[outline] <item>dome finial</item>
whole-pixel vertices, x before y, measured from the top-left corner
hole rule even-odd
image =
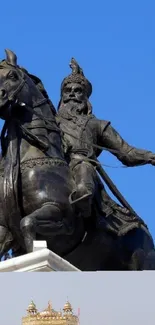
[[[52,304],[50,300],[48,302],[48,310],[51,311],[52,311]]]

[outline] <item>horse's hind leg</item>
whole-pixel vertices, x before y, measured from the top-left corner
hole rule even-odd
[[[45,203],[41,208],[36,210],[32,213],[28,215],[21,220],[20,226],[24,239],[27,252],[28,253],[29,253],[33,251],[33,241],[36,240],[36,235],[40,233],[42,238],[46,238],[56,231],[59,231],[59,227],[60,229],[62,225],[62,213],[58,206],[54,203],[50,202],[49,203]]]
[[[2,258],[4,254],[8,252],[12,247],[13,239],[12,235],[8,228],[4,226],[0,226],[0,259]]]
[[[143,249],[138,249],[140,250],[135,251],[132,256],[131,261],[131,270],[155,270],[155,249],[150,250],[147,254]]]
[[[146,255],[143,266],[143,270],[155,270],[155,249],[152,250]]]
[[[18,257],[23,255],[27,253],[26,252],[25,249],[22,249],[24,248],[19,245],[15,245],[17,244],[13,245],[12,250],[12,257]]]
[[[127,254],[128,258],[128,264],[129,270],[155,270],[155,255],[154,244],[152,239],[150,235],[144,229],[140,228],[130,231],[125,237],[124,235],[123,243],[122,243],[125,249],[125,254]]]

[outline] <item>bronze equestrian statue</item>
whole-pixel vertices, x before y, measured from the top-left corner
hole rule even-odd
[[[32,251],[33,240],[46,240],[49,248],[84,271],[105,270],[134,270],[155,269],[155,257],[154,244],[147,227],[141,219],[129,210],[115,203],[108,195],[96,171],[99,167],[97,157],[104,147],[112,152],[125,164],[134,165],[149,163],[154,164],[155,155],[150,152],[136,149],[128,145],[111,126],[109,122],[97,120],[92,113],[92,108],[88,99],[91,93],[91,85],[85,78],[82,70],[74,60],[72,60],[72,74],[63,82],[61,92],[61,99],[57,115],[39,78],[32,75],[17,65],[17,57],[13,52],[6,50],[7,58],[0,63],[0,117],[5,121],[1,136],[2,155],[0,169],[0,255],[4,255],[11,247],[19,255]]]

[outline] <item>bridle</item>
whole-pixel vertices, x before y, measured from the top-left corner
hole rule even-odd
[[[19,101],[17,97],[20,93],[26,83],[29,87],[27,80],[26,75],[21,69],[20,71],[22,75],[22,79],[20,83],[14,92],[13,92],[8,96],[9,102],[9,104],[11,108],[12,109],[19,106],[26,108],[32,115],[36,115],[40,119],[46,123],[46,127],[49,129],[53,130],[53,125],[51,123],[55,121],[54,117],[49,119],[45,118],[42,114],[38,113],[34,108],[39,107],[48,102],[48,98],[42,98],[39,100],[34,102],[34,103],[31,108],[28,104]],[[13,118],[12,120],[17,124],[24,134],[25,134],[39,145],[40,148],[44,151],[48,150],[49,147],[47,143],[44,142],[35,135],[24,126],[23,126],[17,118]],[[9,123],[9,122],[5,121],[1,134],[1,143],[3,148],[3,140]],[[9,121],[11,121],[11,117],[10,115]],[[3,149],[2,147],[2,151],[3,151]]]
[[[19,67],[20,72],[22,76],[21,81],[17,88],[16,88],[14,92],[13,91],[9,97],[8,95],[9,100],[11,104],[16,104],[18,103],[18,99],[16,97],[21,91],[26,83],[29,87],[26,76],[26,72],[25,74]],[[34,105],[32,105],[32,109],[33,108],[40,106],[46,102],[47,102],[47,99],[46,98],[42,98],[41,100],[34,103]]]

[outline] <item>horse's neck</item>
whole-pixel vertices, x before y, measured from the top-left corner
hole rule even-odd
[[[61,139],[60,134],[55,118],[52,113],[50,106],[46,103],[46,104],[36,107],[35,106],[35,111],[40,114],[47,119],[48,119],[51,127],[49,129],[44,121],[38,118],[35,114],[36,113],[33,114],[31,122],[26,123],[26,122],[21,125],[25,128],[41,141],[43,143],[49,148],[47,150],[43,150],[39,149],[37,145],[35,145],[32,140],[32,142],[28,140],[28,138],[22,136],[20,144],[20,156],[21,162],[34,158],[47,157],[63,159],[63,155]]]

